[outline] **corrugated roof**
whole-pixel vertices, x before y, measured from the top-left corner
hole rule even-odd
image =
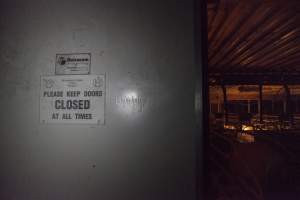
[[[210,0],[208,3],[208,57],[209,73],[253,73],[279,73],[300,72],[300,1],[294,1],[288,0],[282,1],[276,0],[270,1],[262,0],[258,1],[252,0]]]

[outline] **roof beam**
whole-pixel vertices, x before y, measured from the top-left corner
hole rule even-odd
[[[214,81],[210,81],[210,85],[261,85],[259,84],[268,85],[280,85],[284,84],[291,85],[300,85],[300,73],[291,73],[287,74],[277,73],[248,73],[250,74],[242,73],[232,73],[230,74],[211,74],[209,75],[209,79]]]

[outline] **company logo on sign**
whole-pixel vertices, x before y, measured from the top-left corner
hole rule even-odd
[[[87,58],[71,58],[59,57],[58,62],[60,65],[64,65],[71,62],[87,62],[90,60]]]
[[[57,75],[71,75],[88,74],[90,73],[91,55],[88,53],[81,53],[79,54],[57,54],[56,59],[56,70],[55,70]]]
[[[59,57],[58,62],[60,65],[65,65],[66,63],[66,59],[63,57]]]

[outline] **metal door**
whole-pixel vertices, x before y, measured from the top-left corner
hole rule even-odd
[[[194,100],[196,75],[195,70],[194,35],[194,9],[192,0],[166,0],[158,1],[136,0],[1,0],[0,38],[1,42],[0,70],[0,103],[1,107],[0,148],[1,169],[0,174],[0,199],[16,200],[100,200],[190,200],[195,198],[196,187],[195,182],[195,173],[196,159],[194,138],[196,129]],[[105,103],[105,125],[73,124],[43,124],[39,122],[40,76],[55,76],[55,55],[66,53],[90,53],[91,59],[90,74],[104,74],[106,78]]]

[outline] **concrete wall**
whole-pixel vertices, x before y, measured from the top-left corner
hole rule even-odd
[[[195,125],[194,112],[195,68],[194,47],[193,0],[175,0],[152,1],[144,0],[105,0],[1,0],[0,25],[0,103],[1,107],[0,122],[0,199],[13,200],[62,200],[66,199],[75,200],[135,200],[189,200],[195,198],[195,148],[194,144]],[[107,86],[106,97],[106,124],[102,126],[94,125],[71,125],[39,124],[40,75],[55,75],[55,55],[59,53],[92,53],[91,74],[105,74]],[[135,107],[129,104],[121,104],[116,100],[129,92],[134,93],[139,97],[145,99],[145,104]]]

